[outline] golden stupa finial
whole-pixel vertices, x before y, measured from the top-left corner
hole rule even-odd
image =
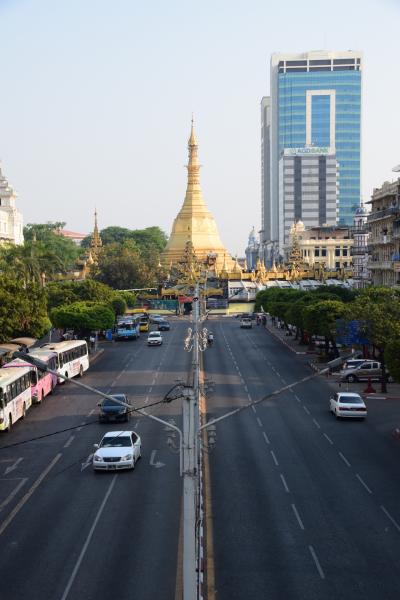
[[[194,124],[194,117],[192,112],[191,125],[191,131],[189,140],[188,144],[190,149],[190,146],[197,146],[197,141],[195,133]]]
[[[95,216],[94,228],[90,247],[93,258],[95,260],[97,259],[97,255],[102,245],[102,241],[99,232],[98,228],[97,215],[97,208],[95,208],[94,218]]]

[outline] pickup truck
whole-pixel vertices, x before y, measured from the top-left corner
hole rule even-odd
[[[243,328],[252,328],[252,321],[250,317],[243,317],[240,322],[240,327]]]

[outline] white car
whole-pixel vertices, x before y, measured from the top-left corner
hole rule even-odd
[[[100,443],[94,445],[95,451],[93,458],[93,466],[94,470],[109,470],[134,469],[136,461],[141,457],[141,438],[133,431],[112,431],[105,434]]]
[[[158,331],[154,331],[149,333],[148,337],[147,342],[149,346],[158,345],[162,345],[163,341],[163,339],[160,332]]]
[[[351,418],[365,418],[367,415],[367,408],[362,398],[359,394],[350,392],[337,392],[330,399],[330,410],[338,419],[342,417]]]

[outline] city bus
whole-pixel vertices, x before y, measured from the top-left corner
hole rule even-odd
[[[117,325],[115,331],[115,340],[128,339],[137,339],[140,335],[139,318],[133,315],[132,316],[127,315],[118,318]]]
[[[31,391],[32,403],[41,403],[47,395],[52,393],[58,379],[53,375],[36,367],[30,363],[18,358],[6,363],[3,368],[30,368]],[[45,352],[39,357],[40,351],[31,351],[29,355],[44,361],[52,369],[56,370],[56,356],[54,352]]]
[[[24,417],[32,402],[31,391],[31,380],[32,366],[28,367],[0,368],[0,431],[10,431],[14,423]]]
[[[89,357],[87,344],[85,340],[69,340],[53,343],[47,343],[42,345],[40,348],[50,350],[56,354],[56,369],[58,374],[62,375],[66,378],[71,378],[75,376],[80,376],[81,378],[83,374],[89,367]],[[62,377],[58,377],[58,383],[61,383],[65,381]]]

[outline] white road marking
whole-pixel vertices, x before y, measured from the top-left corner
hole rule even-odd
[[[268,438],[267,434],[263,431],[262,433],[264,437],[266,443],[269,444],[270,444],[269,438]]]
[[[359,474],[356,474],[356,476],[357,478],[364,487],[368,492],[368,493],[372,494],[372,492],[371,490],[364,481]]]
[[[345,456],[340,452],[339,453],[339,454],[342,459],[348,467],[351,467],[351,465]]]
[[[89,454],[89,455],[84,463],[81,463],[81,472],[85,469],[90,465],[92,464],[93,453]]]
[[[19,457],[21,458],[16,459],[14,463],[5,469],[4,475],[7,475],[18,467],[19,463],[23,460],[23,457]]]
[[[252,409],[255,414],[256,412],[256,407],[254,406],[252,406]]]
[[[330,438],[326,433],[323,434],[324,436],[331,445],[333,445],[334,444],[332,440]]]
[[[295,393],[293,389],[291,388],[290,387],[289,392],[291,392],[293,395]]]
[[[286,492],[289,493],[290,493],[290,492],[285,479],[283,475],[284,474],[280,474],[280,477],[281,479]]]
[[[248,392],[248,398],[251,403],[252,399],[252,398],[250,394]]]
[[[325,576],[320,564],[317,556],[313,547],[309,545],[309,549],[316,566],[316,567],[321,578],[321,579],[325,579]]]
[[[292,508],[297,520],[300,527],[303,531],[305,529],[302,521],[295,505],[296,504],[291,504]]]
[[[295,394],[295,397],[298,402],[301,402],[300,398]]]
[[[282,382],[282,383],[286,384],[286,380],[282,377],[280,377],[280,378]]]
[[[64,445],[64,449],[65,448],[69,447],[72,442],[75,438],[75,436],[73,435],[71,435]]]
[[[256,418],[258,419],[256,419],[259,426],[262,427],[263,427],[263,424],[259,417]]]
[[[246,384],[245,383],[244,388],[246,392],[247,394],[248,392],[248,388]]]
[[[276,466],[279,466],[279,464],[274,452],[272,450],[270,451],[273,459]]]
[[[77,574],[85,554],[89,545],[97,524],[99,520],[104,509],[106,503],[111,493],[116,481],[117,474],[115,474],[108,488],[104,498],[94,520],[94,521],[87,537],[69,580],[62,596],[61,600],[66,600]]]
[[[319,429],[321,428],[319,423],[318,422],[314,417],[313,420],[313,421],[317,428]]]
[[[303,406],[304,411],[309,415],[310,415],[310,412],[307,406]]]
[[[382,510],[390,520],[399,532],[400,532],[400,526],[395,519],[394,519],[383,505],[379,506]]]
[[[88,413],[87,417],[90,417],[95,411],[95,409],[93,409]]]
[[[82,427],[80,426],[81,427],[77,427],[76,431],[79,431],[77,432],[81,431]]]
[[[149,389],[149,394],[153,393],[152,392],[153,387],[151,386]]]
[[[4,507],[8,505],[10,501],[11,501],[28,479],[29,478],[22,478],[16,486],[9,495],[0,505],[0,512]],[[10,479],[6,480],[10,482]]]
[[[41,483],[46,476],[62,456],[59,452],[39,476],[19,502],[8,516],[3,522],[0,527],[0,535],[2,534],[14,518],[29,499]]]
[[[151,454],[150,460],[149,462],[150,466],[154,466],[155,468],[159,468],[165,466],[165,463],[163,463],[159,461],[155,461],[155,457],[157,452],[157,450],[153,450]]]

